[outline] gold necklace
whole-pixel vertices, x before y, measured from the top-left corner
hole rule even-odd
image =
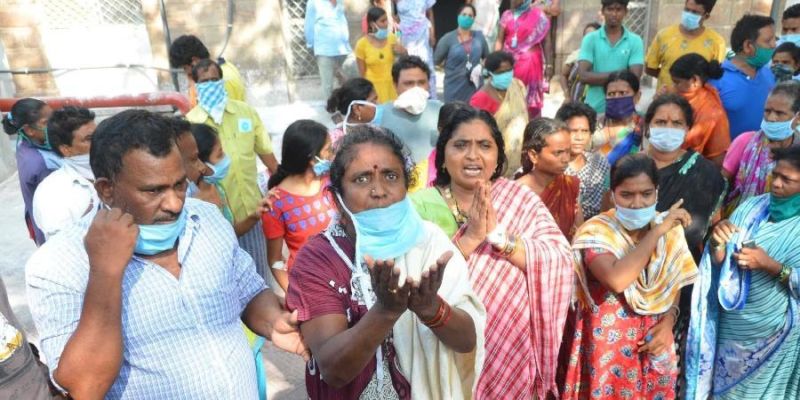
[[[442,193],[455,219],[457,224],[460,226],[467,222],[469,218],[468,218],[467,214],[462,211],[459,207],[457,201],[453,196],[451,191],[450,186],[442,188]]]

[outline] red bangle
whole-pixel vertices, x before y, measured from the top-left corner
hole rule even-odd
[[[452,315],[452,308],[447,303],[446,310],[446,311],[441,321],[437,324],[430,326],[431,329],[434,329],[439,328],[445,326],[450,319]]]
[[[426,326],[431,327],[441,322],[446,312],[446,303],[441,297],[436,295],[440,302],[440,304],[434,317],[428,320],[424,320],[422,321]]]

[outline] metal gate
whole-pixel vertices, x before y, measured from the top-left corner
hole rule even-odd
[[[306,4],[308,0],[283,0],[284,30],[290,51],[287,55],[287,59],[291,75],[296,78],[309,77],[318,75],[317,63],[315,58],[311,51],[307,48],[304,35],[304,24]]]
[[[625,26],[629,28],[641,37],[646,46],[650,40],[649,36],[651,23],[651,11],[654,1],[652,0],[637,0],[635,1],[631,1],[628,5],[628,13],[624,22]]]

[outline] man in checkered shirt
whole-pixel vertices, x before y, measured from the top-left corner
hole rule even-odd
[[[100,123],[92,140],[91,163],[96,179],[95,186],[104,207],[54,236],[31,257],[25,269],[29,302],[54,383],[75,398],[140,399],[251,399],[257,397],[257,380],[253,355],[241,326],[242,322],[258,334],[271,339],[278,347],[300,354],[306,354],[296,326],[296,316],[285,311],[255,269],[252,259],[239,247],[232,228],[214,205],[185,197],[187,179],[180,155],[166,119],[143,110],[128,110]]]

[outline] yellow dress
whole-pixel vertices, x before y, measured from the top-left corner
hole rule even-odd
[[[377,94],[379,103],[384,103],[396,99],[397,95],[392,79],[391,71],[394,60],[393,46],[397,43],[397,37],[393,34],[389,34],[386,43],[383,48],[378,48],[371,44],[366,36],[362,37],[356,44],[355,51],[356,58],[364,62],[366,67],[364,77],[372,83]]]

